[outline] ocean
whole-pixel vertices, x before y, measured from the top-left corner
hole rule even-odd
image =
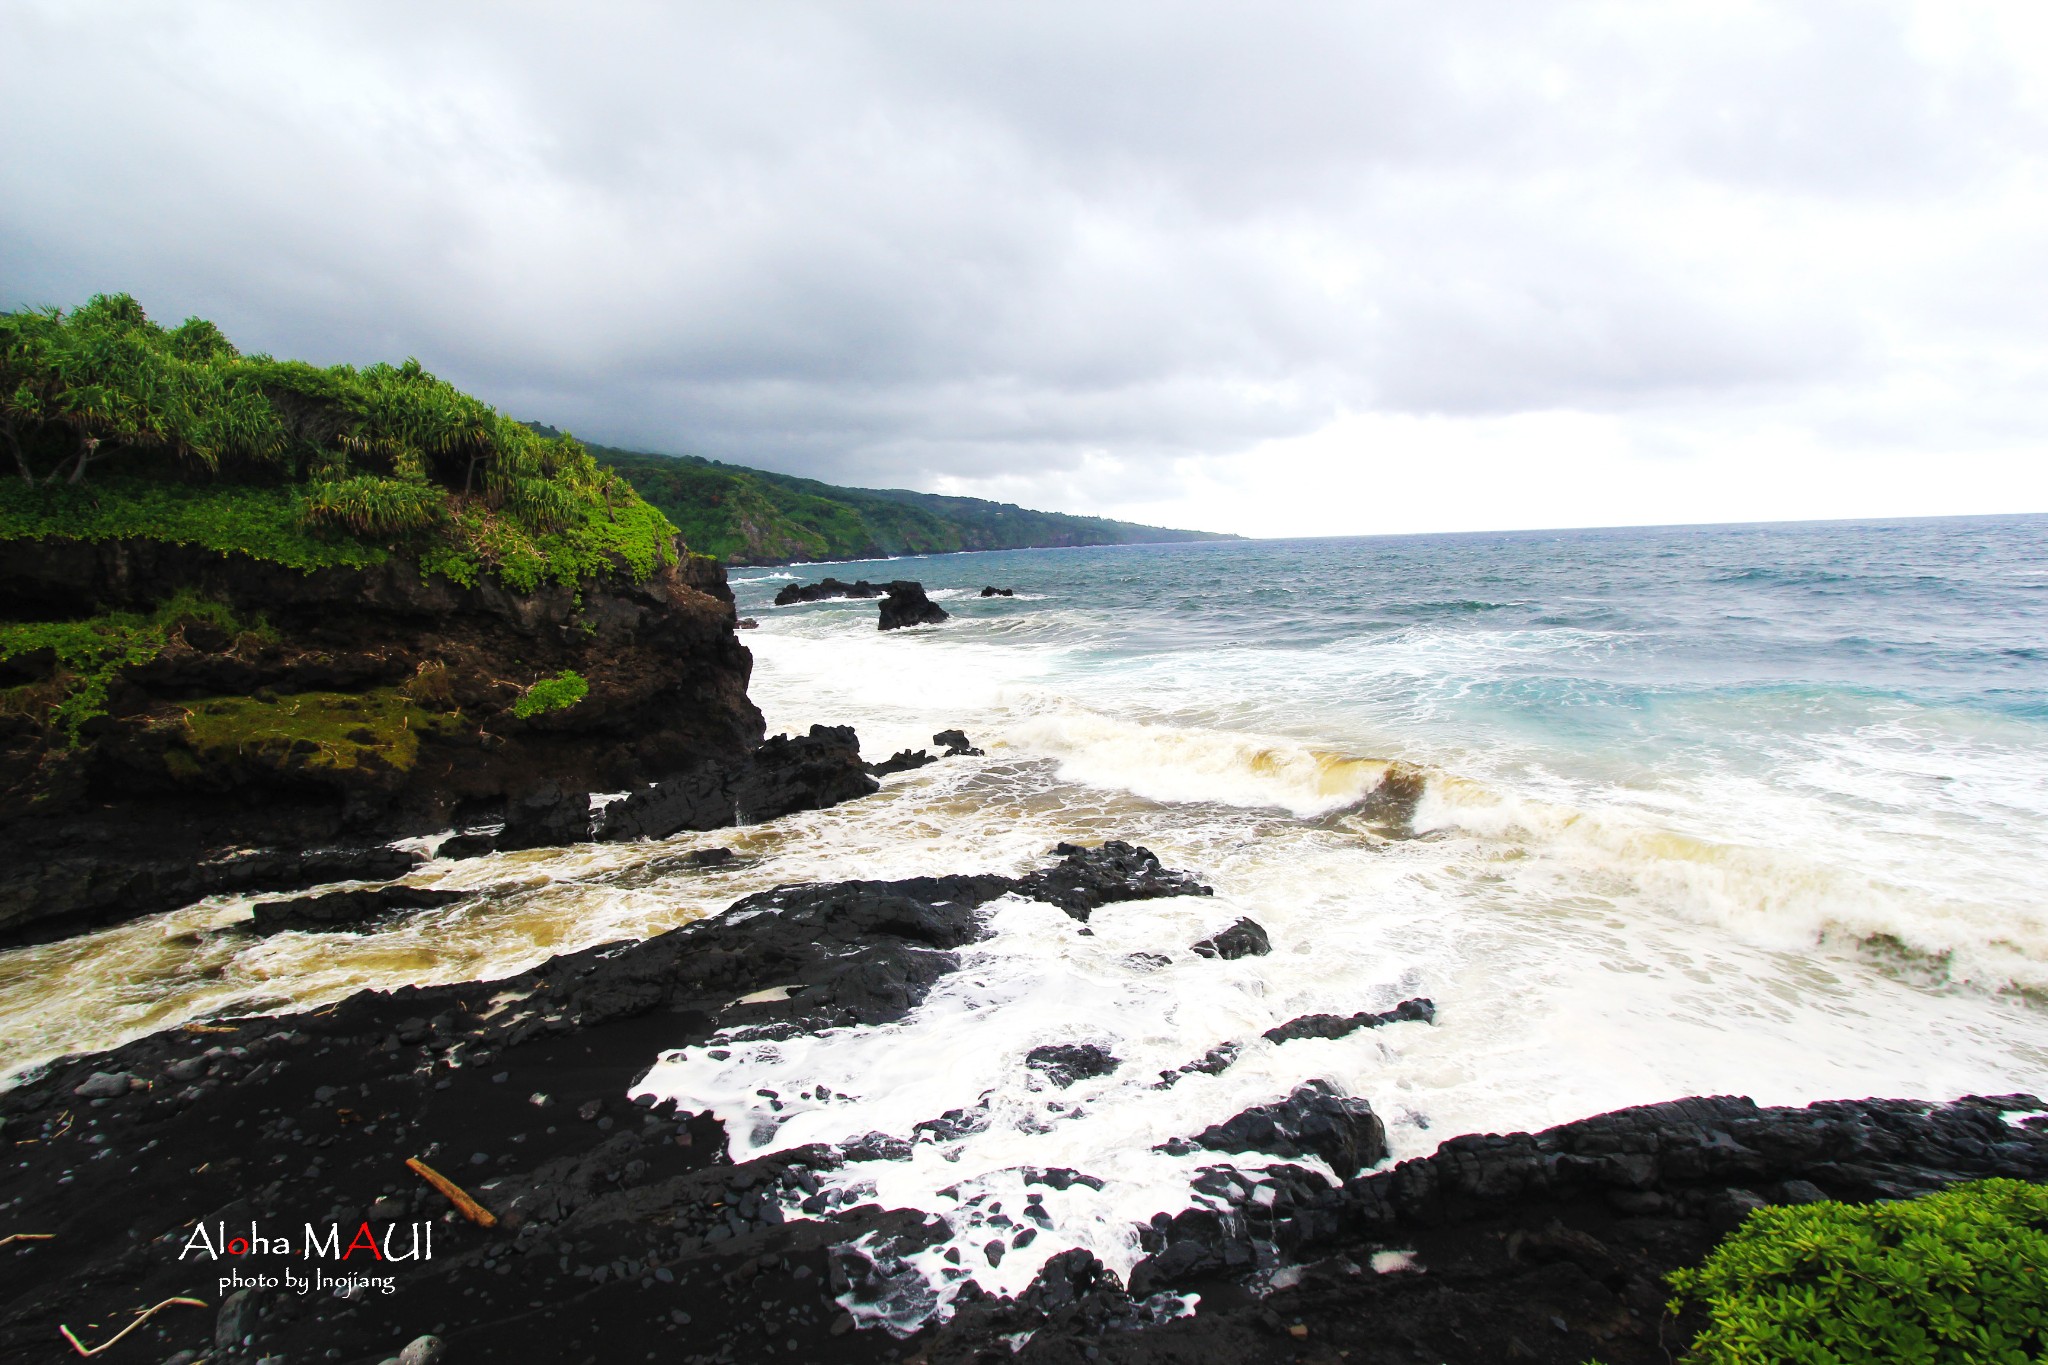
[[[1822,1098],[2048,1091],[2048,517],[1240,542],[1007,552],[732,572],[769,732],[851,723],[871,761],[959,727],[985,752],[889,777],[876,797],[747,829],[433,864],[413,879],[481,894],[374,933],[244,939],[206,932],[247,909],[231,898],[0,957],[0,1042],[11,1065],[112,1042],[209,1011],[323,1003],[363,986],[503,975],[560,951],[671,928],[780,882],[1034,868],[1058,841],[1130,840],[1214,885],[1215,897],[1112,905],[1089,928],[1035,903],[995,903],[990,937],[900,1024],[651,1057],[646,1089],[726,1119],[737,1153],[896,1134],[956,1109],[983,1114],[981,1129],[838,1172],[828,1195],[943,1212],[957,1235],[929,1252],[931,1300],[890,1306],[906,1325],[944,1300],[946,1248],[978,1248],[1027,1207],[1022,1169],[1069,1167],[1099,1180],[1041,1193],[1035,1241],[975,1276],[988,1290],[1020,1291],[1047,1254],[1085,1245],[1122,1271],[1137,1258],[1135,1223],[1186,1204],[1201,1158],[1155,1148],[1316,1079],[1372,1102],[1399,1160],[1463,1132],[1531,1130],[1617,1107],[1709,1092],[1794,1104]],[[942,626],[883,634],[871,600],[773,607],[778,587],[827,575],[918,579],[954,617]],[[1418,995],[1435,1002],[1436,1020],[1274,1045],[1259,1035],[1302,1014],[1378,1011]],[[1021,1063],[1046,1043],[1094,1043],[1120,1059],[1116,1070],[1060,1090]],[[1188,948],[1243,916],[1264,926],[1273,951],[1224,962]],[[1389,775],[1422,792],[1408,823],[1372,799]],[[1157,1081],[1225,1043],[1240,1049],[1228,1070]],[[722,843],[740,856],[722,868],[687,868],[675,853]]]

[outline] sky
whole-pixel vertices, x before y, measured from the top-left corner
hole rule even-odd
[[[1268,536],[2048,510],[2048,5],[2023,3],[1436,0],[1432,3],[859,3],[112,3],[12,0],[0,11],[0,306],[79,303],[95,292],[130,291],[161,321],[210,316],[247,350],[352,364],[411,357],[504,410],[616,446],[697,454],[841,482],[999,498],[1029,506]]]

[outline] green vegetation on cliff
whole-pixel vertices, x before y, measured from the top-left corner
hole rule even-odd
[[[621,475],[680,528],[689,546],[736,564],[855,559],[957,551],[1233,539],[1230,535],[1153,527],[1101,518],[1034,511],[1003,503],[898,490],[857,489],[690,456],[668,456],[626,451],[593,444],[586,449]]]
[[[207,626],[227,637],[266,634],[263,622],[242,623],[227,606],[180,590],[148,613],[109,611],[81,620],[0,622],[0,671],[31,676],[34,680],[12,687],[0,687],[0,714],[40,715],[75,743],[80,725],[104,711],[108,691],[117,673],[124,667],[146,663],[162,652],[173,633],[193,624]]]
[[[570,436],[542,436],[422,370],[419,364],[320,367],[239,352],[214,324],[195,317],[172,329],[151,323],[133,297],[101,295],[68,313],[52,308],[0,313],[0,538],[151,539],[198,545],[306,569],[373,564],[396,552],[467,585],[488,573],[518,592],[623,572],[642,579],[673,559],[675,527]]]

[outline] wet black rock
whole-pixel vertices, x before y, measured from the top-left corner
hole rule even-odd
[[[387,881],[403,875],[425,861],[421,854],[385,846],[365,848],[244,849],[196,861],[185,855],[155,859],[144,856],[112,857],[92,850],[53,859],[34,877],[18,877],[0,884],[0,944],[63,936],[106,918],[124,918],[139,912],[136,908],[166,909],[219,894],[290,891],[344,880]]]
[[[1425,770],[1406,763],[1390,763],[1378,784],[1355,808],[1358,814],[1382,833],[1399,838],[1413,837],[1413,817],[1426,788],[1427,774]]]
[[[1265,955],[1271,953],[1271,943],[1266,931],[1256,921],[1241,917],[1232,925],[1219,933],[1192,945],[1192,951],[1201,957],[1231,960],[1257,955]]]
[[[502,980],[367,991],[305,1015],[242,1018],[147,1036],[108,1053],[60,1059],[0,1094],[0,1143],[10,1155],[10,1220],[56,1237],[8,1249],[9,1293],[0,1304],[0,1358],[45,1359],[61,1321],[76,1327],[179,1294],[219,1303],[217,1264],[178,1254],[195,1226],[342,1224],[344,1236],[367,1209],[382,1223],[433,1220],[433,1260],[405,1264],[390,1295],[263,1294],[241,1299],[229,1322],[238,1358],[384,1360],[399,1344],[429,1333],[448,1342],[448,1360],[712,1358],[883,1362],[900,1354],[886,1332],[851,1330],[833,1296],[845,1292],[862,1312],[915,1314],[931,1293],[910,1257],[951,1233],[943,1221],[834,1196],[812,1174],[850,1161],[907,1159],[913,1134],[879,1134],[839,1150],[815,1145],[738,1163],[718,1122],[651,1102],[625,1102],[665,1049],[711,1047],[740,998],[788,987],[789,997],[744,1006],[746,1031],[765,1038],[898,1020],[960,963],[960,950],[986,934],[979,907],[1026,889],[1029,878],[986,875],[786,886],[739,900],[724,913],[644,941],[596,945]],[[1042,882],[1101,903],[1152,892],[1168,874],[1140,849],[1073,851]],[[123,1347],[142,1360],[210,1347],[215,1314],[160,1313]],[[447,1201],[402,1165],[416,1153],[498,1216],[489,1230],[454,1217]],[[1012,1219],[1003,1244],[1020,1257],[1036,1245]],[[963,1132],[987,1116],[968,1108],[939,1121]],[[1097,1182],[1069,1171],[1050,1183]],[[655,1284],[663,1311],[645,1311]]]
[[[932,743],[945,749],[944,757],[982,756],[984,751],[974,746],[962,729],[949,729],[935,733],[932,737]]]
[[[1029,874],[1018,882],[1018,894],[1058,905],[1073,918],[1085,923],[1094,910],[1109,902],[1187,895],[1211,896],[1213,890],[1199,882],[1189,873],[1164,868],[1149,850],[1112,839],[1093,849],[1066,843],[1056,845],[1054,851],[1063,860],[1051,868]]]
[[[888,585],[888,596],[879,606],[878,629],[884,631],[941,623],[949,619],[949,613],[928,598],[921,584],[913,581],[896,581]]]
[[[684,861],[688,866],[704,868],[725,866],[733,862],[736,856],[733,850],[724,846],[715,846],[708,848],[694,850],[685,855]]]
[[[310,931],[349,929],[410,910],[426,909],[450,904],[472,896],[473,892],[393,885],[381,887],[349,890],[283,900],[258,902],[246,927],[253,932],[267,934],[289,930]]]
[[[860,758],[858,739],[853,728],[813,725],[805,737],[774,736],[757,748],[731,784],[736,823],[753,823],[797,811],[822,809],[874,793],[880,787],[866,772]]]
[[[1261,1153],[1284,1157],[1319,1156],[1342,1178],[1347,1178],[1387,1156],[1384,1127],[1365,1100],[1340,1094],[1327,1081],[1315,1080],[1297,1088],[1286,1100],[1247,1110],[1192,1137],[1192,1146],[1228,1153]]]
[[[736,627],[743,630],[748,629],[757,629],[759,624],[758,621],[752,618],[739,618],[736,623]]]
[[[955,1317],[902,1341],[871,1327],[879,1316],[912,1321],[934,1303],[917,1256],[958,1231],[944,1220],[829,1191],[816,1175],[848,1161],[910,1158],[909,1134],[731,1161],[734,1136],[709,1117],[625,1098],[664,1049],[719,1048],[735,999],[793,985],[791,999],[746,1006],[745,1030],[771,1035],[901,1018],[985,931],[977,908],[1036,884],[1117,900],[1170,876],[1139,849],[1067,850],[1062,866],[1027,877],[969,876],[781,887],[647,942],[599,945],[503,980],[362,993],[314,1012],[171,1029],[99,1054],[58,1059],[0,1094],[11,1225],[55,1236],[9,1247],[0,1358],[46,1360],[59,1325],[105,1324],[178,1294],[220,1304],[217,1263],[177,1254],[196,1227],[377,1222],[432,1220],[434,1258],[396,1266],[391,1295],[251,1294],[222,1309],[165,1310],[122,1346],[141,1361],[211,1353],[217,1358],[375,1361],[426,1333],[448,1341],[448,1359],[780,1361],[1088,1362],[1351,1360],[1666,1365],[1698,1323],[1664,1314],[1668,1271],[1700,1260],[1735,1217],[1767,1203],[1900,1198],[1989,1174],[2048,1180],[2048,1136],[2016,1117],[2045,1107],[2035,1096],[1833,1102],[1779,1110],[1724,1096],[1625,1110],[1538,1133],[1452,1137],[1436,1154],[1336,1183],[1282,1156],[1202,1167],[1189,1207],[1152,1216],[1126,1293],[1086,1252],[1043,1257],[1033,1207],[1059,1212],[1058,1191],[1104,1183],[1074,1170],[1021,1168],[1027,1199],[976,1236],[958,1271],[978,1269],[996,1232],[1006,1267],[1037,1272],[1014,1302],[962,1283]],[[1368,1158],[1364,1120],[1321,1085],[1217,1127],[1254,1152],[1288,1144],[1339,1166]],[[416,1152],[499,1216],[495,1228],[473,1227],[399,1163]],[[1378,1251],[1412,1251],[1423,1274],[1370,1273]],[[1189,1314],[1169,1290],[1201,1295]],[[220,1327],[239,1347],[214,1351]]]
[[[853,583],[847,583],[832,577],[828,577],[815,584],[805,585],[794,583],[786,584],[775,596],[774,605],[781,606],[840,598],[870,599],[884,596],[893,585],[877,585],[863,579]]]
[[[874,776],[885,776],[900,772],[914,770],[938,761],[934,756],[923,750],[904,749],[899,751],[886,760],[867,765],[867,771]]]
[[[1025,1066],[1042,1074],[1056,1087],[1065,1088],[1079,1081],[1112,1073],[1121,1065],[1120,1060],[1097,1044],[1053,1044],[1033,1048],[1026,1055]]]
[[[999,597],[1014,597],[1014,590],[1009,588],[999,588],[992,586],[984,586],[979,593],[982,598]]]
[[[674,776],[639,788],[594,812],[589,793],[566,790],[550,782],[509,804],[503,829],[494,835],[463,835],[442,844],[442,856],[459,857],[485,852],[599,841],[611,842],[665,838],[682,831],[699,831],[769,820],[795,811],[821,809],[876,792],[879,787],[860,760],[857,735],[850,727],[813,726],[806,736],[771,736],[739,763],[706,762]]]
[[[1235,1062],[1241,1050],[1237,1043],[1225,1042],[1210,1049],[1198,1060],[1184,1064],[1172,1071],[1160,1072],[1161,1081],[1152,1088],[1159,1089],[1170,1088],[1186,1076],[1194,1074],[1219,1075]]]
[[[1062,1167],[1040,1169],[1035,1167],[1026,1166],[1021,1168],[1025,1183],[1029,1185],[1041,1185],[1061,1192],[1077,1184],[1099,1191],[1104,1188],[1106,1182],[1099,1178]]]
[[[1378,1013],[1364,1012],[1346,1016],[1325,1014],[1301,1016],[1262,1034],[1269,1042],[1280,1043],[1306,1038],[1337,1039],[1366,1028],[1374,1028],[1397,1022],[1414,1022],[1433,1023],[1435,1015],[1434,1003],[1426,998],[1413,998],[1402,1002],[1390,1010]]]

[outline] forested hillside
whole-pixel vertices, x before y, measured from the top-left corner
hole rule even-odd
[[[592,456],[612,468],[679,527],[689,548],[740,564],[876,558],[893,555],[1000,549],[1231,539],[1235,536],[1148,526],[1101,518],[1035,511],[1004,503],[899,490],[858,489],[690,456],[653,455],[585,443]],[[542,435],[554,435],[551,428],[535,427]]]

